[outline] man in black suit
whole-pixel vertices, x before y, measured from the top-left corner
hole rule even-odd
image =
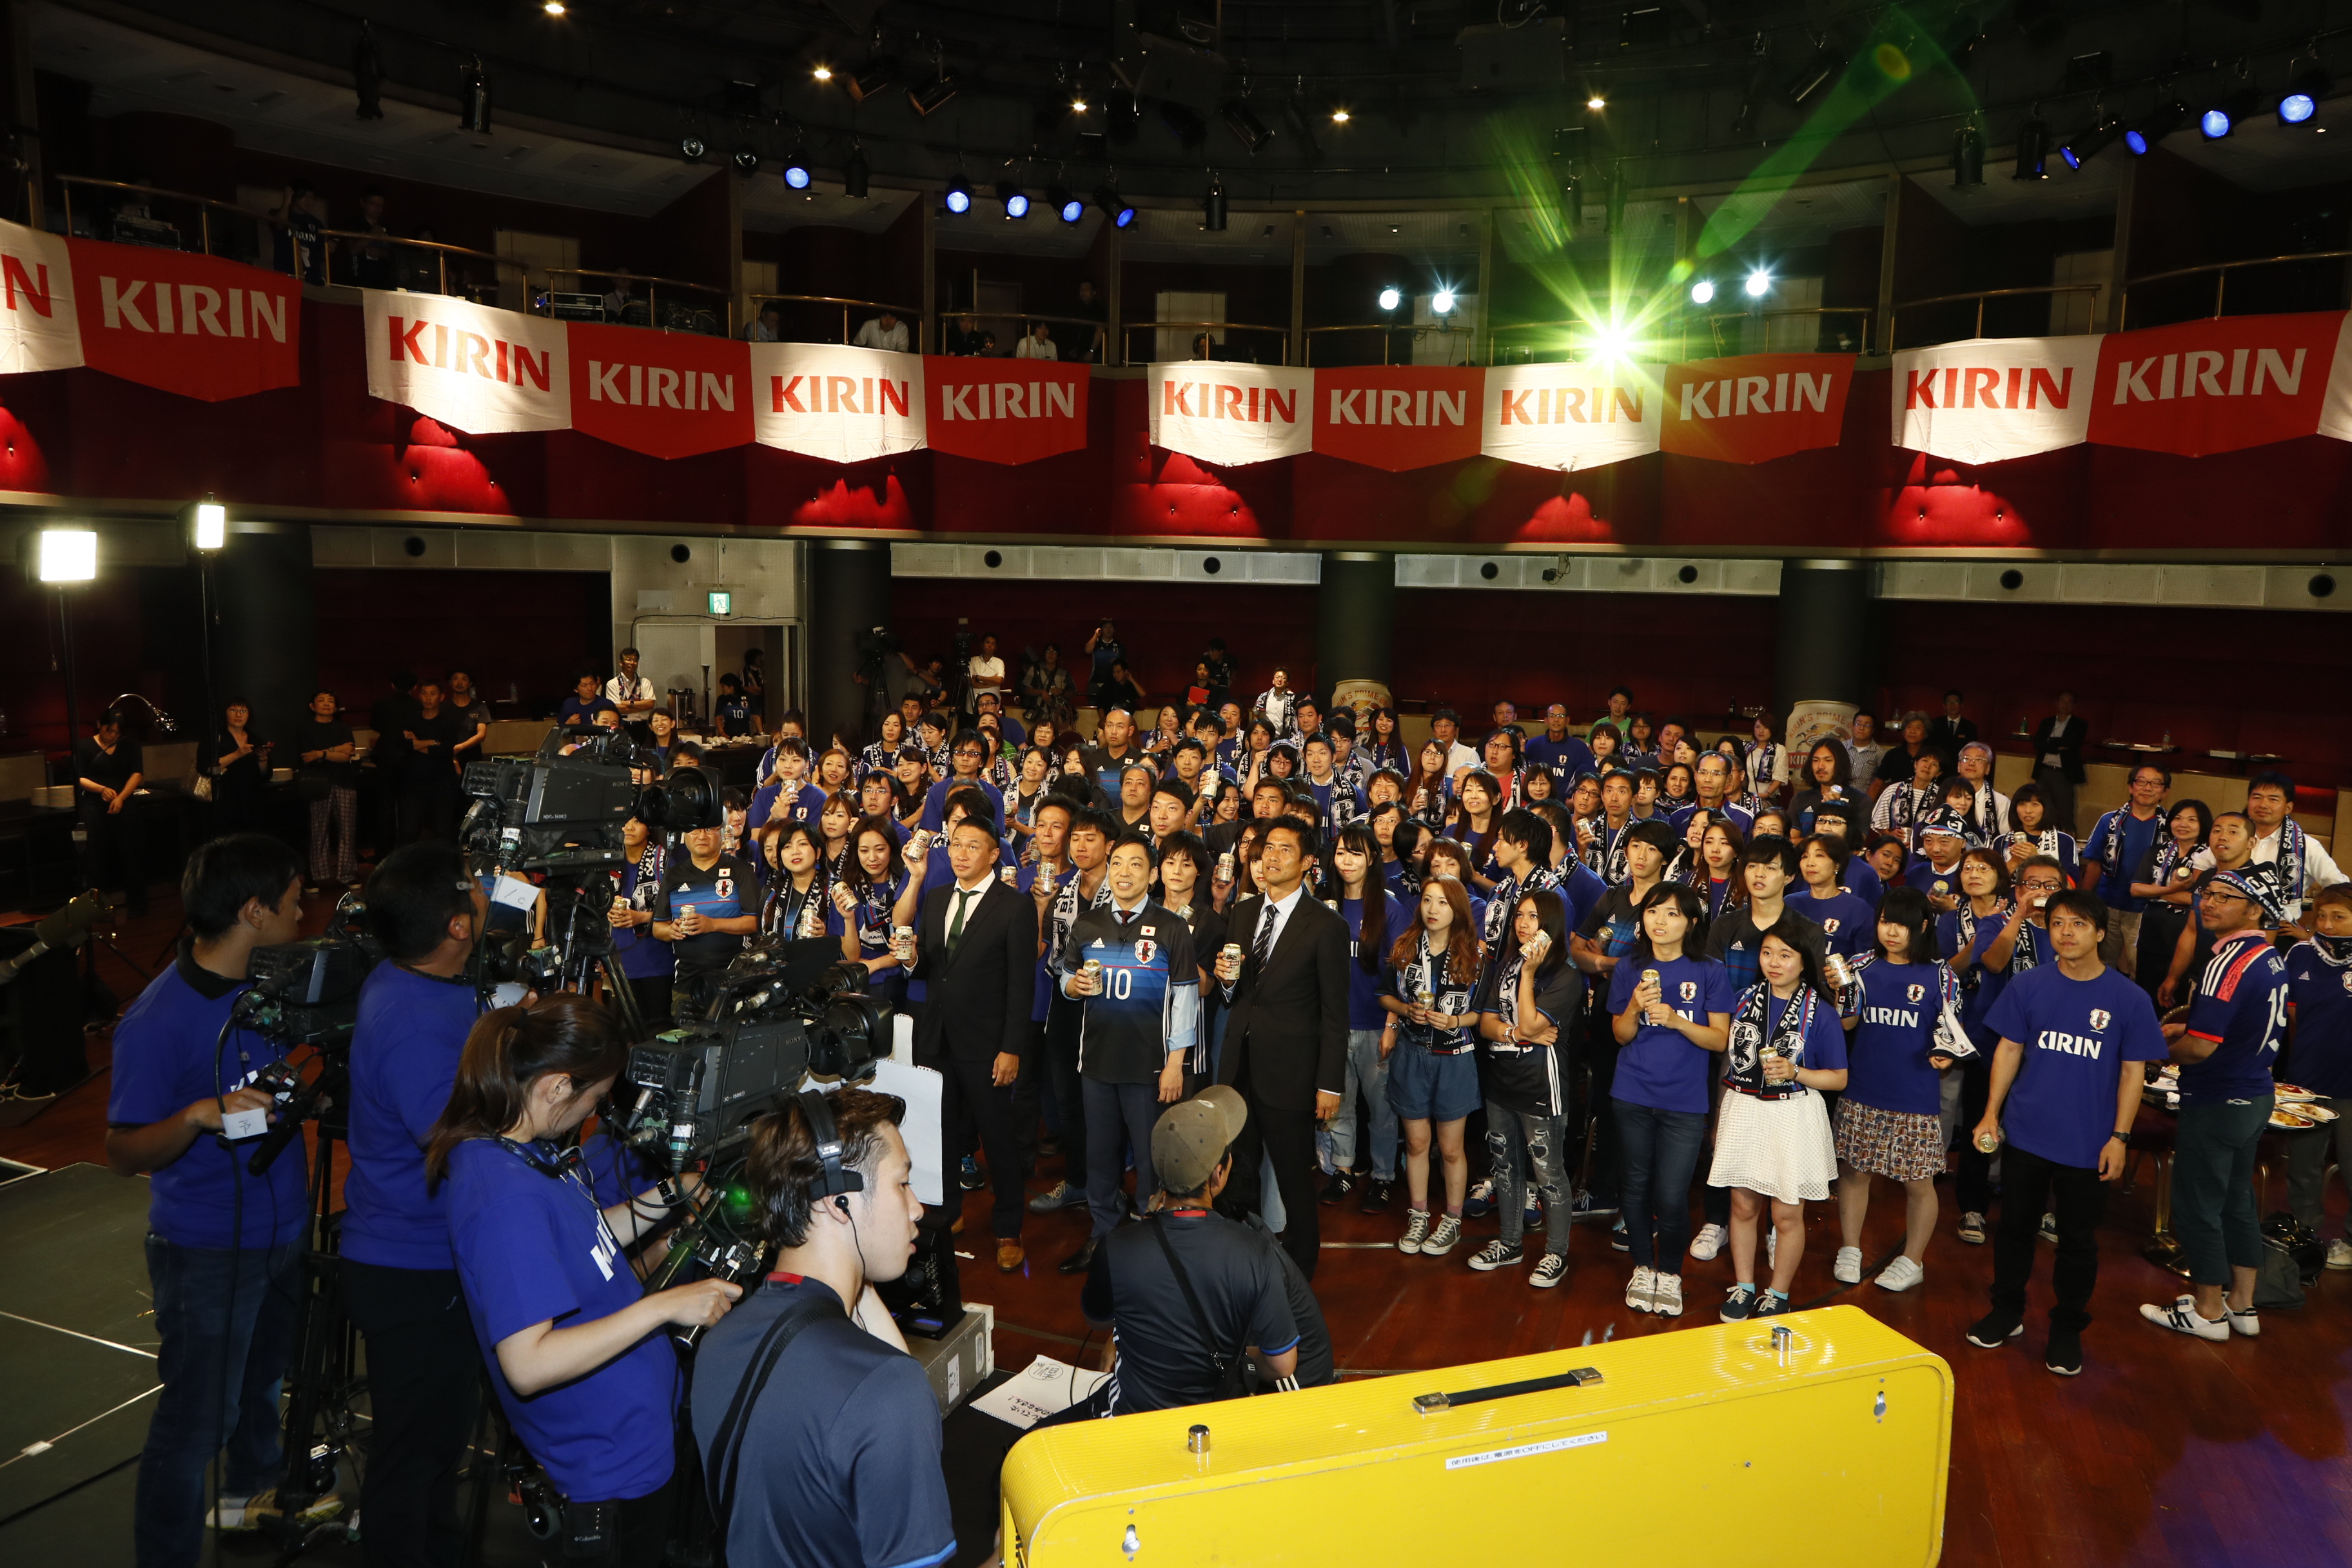
[[[1261,1144],[1271,1159],[1287,1221],[1282,1243],[1301,1271],[1311,1279],[1319,1257],[1315,1127],[1339,1109],[1346,1048],[1349,934],[1345,920],[1307,894],[1304,881],[1318,847],[1313,826],[1287,816],[1265,826],[1256,876],[1262,893],[1239,901],[1227,920],[1228,942],[1243,948],[1239,957],[1220,953],[1215,973],[1230,1005],[1219,1079],[1242,1092],[1250,1114],[1235,1148],[1232,1194],[1243,1210],[1258,1210]]]
[[[1963,692],[1953,689],[1944,694],[1942,713],[1928,722],[1927,743],[1941,752],[1946,773],[1956,771],[1958,755],[1963,747],[1978,739],[1978,728],[1974,721],[1962,716]]]
[[[2086,732],[2085,723],[2074,714],[2074,693],[2063,690],[2057,694],[2054,714],[2042,721],[2033,733],[2034,779],[2042,793],[2046,810],[2045,822],[2060,830],[2081,838],[2075,818],[2074,789],[2087,779],[2082,754]]]
[[[995,869],[1000,849],[989,820],[967,814],[950,830],[947,851],[953,879],[922,898],[913,976],[927,983],[927,999],[917,1018],[916,1063],[942,1072],[943,1150],[953,1151],[955,1131],[967,1110],[978,1129],[994,1194],[992,1222],[998,1268],[1009,1274],[1026,1259],[1019,1237],[1024,1205],[1024,1173],[1013,1111],[1013,1090],[1030,1042],[1037,946],[1037,912],[1032,900],[1001,882]]]

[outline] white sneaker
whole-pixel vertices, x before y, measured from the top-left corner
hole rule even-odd
[[[2325,1263],[2326,1268],[2338,1270],[2352,1269],[2352,1243],[2343,1239],[2336,1239],[2328,1244]]]
[[[1624,1298],[1626,1306],[1637,1311],[1652,1311],[1654,1306],[1656,1275],[1651,1268],[1637,1266],[1633,1271]]]
[[[1678,1273],[1659,1273],[1654,1276],[1654,1311],[1663,1316],[1680,1317],[1684,1309],[1681,1279]]]
[[[1425,1211],[1413,1210],[1409,1211],[1407,1230],[1396,1244],[1399,1250],[1409,1255],[1420,1253],[1430,1232],[1431,1223],[1429,1215]]]
[[[1924,1280],[1924,1268],[1905,1255],[1899,1256],[1875,1278],[1875,1283],[1883,1289],[1895,1292],[1906,1291],[1915,1288]]]
[[[2258,1310],[2252,1305],[2242,1311],[2229,1307],[2224,1301],[2224,1320],[2234,1332],[2242,1337],[2258,1337],[2261,1331]]]
[[[1451,1251],[1459,1240],[1461,1234],[1461,1217],[1448,1214],[1439,1217],[1419,1247],[1423,1256],[1441,1256]]]
[[[1689,1256],[1700,1261],[1710,1261],[1718,1257],[1727,1241],[1727,1232],[1724,1226],[1711,1223],[1703,1226],[1693,1238],[1688,1248]]]
[[[207,1521],[208,1528],[226,1532],[249,1531],[258,1529],[258,1513],[250,1509],[251,1497],[222,1495]]]
[[[1842,1284],[1851,1285],[1859,1283],[1862,1277],[1863,1254],[1858,1247],[1842,1247],[1835,1255],[1832,1270],[1833,1279]]]
[[[2226,1342],[2231,1335],[2228,1320],[2206,1320],[2194,1310],[2193,1297],[2184,1295],[2169,1305],[2143,1304],[2139,1310],[2143,1318],[2158,1326],[2210,1342]]]

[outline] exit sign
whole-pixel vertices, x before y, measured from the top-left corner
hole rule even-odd
[[[712,591],[708,594],[709,614],[715,616],[730,616],[732,610],[732,592]]]

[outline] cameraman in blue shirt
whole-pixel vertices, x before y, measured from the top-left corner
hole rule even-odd
[[[397,849],[378,867],[365,887],[369,926],[386,955],[362,985],[350,1064],[350,1157],[341,1233],[341,1279],[346,1310],[364,1337],[373,1421],[364,1496],[363,1560],[382,1568],[454,1568],[464,1540],[454,1491],[477,1406],[478,1353],[450,1248],[446,1194],[428,1190],[424,1148],[448,1100],[465,1042],[480,1009],[466,971],[486,921],[489,900],[454,845],[426,840]]]
[[[145,1250],[152,1288],[161,1390],[139,1464],[133,1528],[139,1568],[194,1568],[203,1549],[205,1468],[226,1447],[215,1526],[247,1530],[276,1510],[274,1487],[282,1468],[278,1393],[299,1307],[302,1256],[310,1205],[303,1144],[289,1143],[262,1176],[246,1170],[252,1143],[221,1139],[224,1115],[272,1109],[270,1093],[247,1085],[283,1052],[261,1035],[226,1026],[257,949],[295,940],[300,924],[301,866],[290,847],[267,836],[243,833],[209,841],[188,860],[181,894],[193,935],[115,1026],[106,1159],[117,1174],[151,1176],[151,1211]],[[320,1500],[319,1517],[341,1507],[331,1497]]]

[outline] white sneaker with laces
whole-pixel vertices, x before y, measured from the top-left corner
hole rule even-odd
[[[1412,1210],[1409,1211],[1407,1230],[1396,1244],[1401,1252],[1410,1255],[1420,1253],[1430,1231],[1430,1216],[1425,1211]]]
[[[1727,1241],[1727,1232],[1724,1226],[1710,1223],[1703,1226],[1693,1238],[1688,1248],[1689,1257],[1701,1261],[1710,1261],[1718,1257]]]
[[[2262,1331],[2257,1309],[2252,1306],[2242,1311],[2230,1307],[2224,1302],[2224,1320],[2234,1332],[2242,1337],[2258,1337]]]
[[[1424,1256],[1441,1256],[1451,1251],[1461,1237],[1461,1217],[1448,1214],[1438,1218],[1426,1237],[1421,1244],[1420,1252]]]
[[[2344,1270],[2352,1269],[2352,1243],[2342,1238],[2329,1242],[2326,1257],[2325,1267],[2330,1269]]]
[[[2139,1308],[2143,1318],[2158,1326],[2210,1342],[2226,1342],[2232,1334],[2228,1320],[2206,1320],[2194,1310],[2192,1296],[2184,1295],[2169,1305],[2144,1304]]]
[[[1662,1273],[1654,1275],[1654,1303],[1653,1310],[1661,1316],[1680,1317],[1684,1309],[1681,1279],[1678,1273]]]
[[[1647,1312],[1654,1310],[1655,1275],[1652,1268],[1637,1266],[1633,1271],[1624,1298],[1626,1306],[1635,1310]]]
[[[1899,1256],[1875,1278],[1875,1283],[1881,1288],[1893,1292],[1906,1291],[1915,1288],[1924,1280],[1924,1268],[1906,1256]]]
[[[1858,1247],[1842,1247],[1835,1255],[1832,1270],[1833,1279],[1842,1284],[1851,1285],[1859,1283],[1862,1277],[1863,1254]]]

